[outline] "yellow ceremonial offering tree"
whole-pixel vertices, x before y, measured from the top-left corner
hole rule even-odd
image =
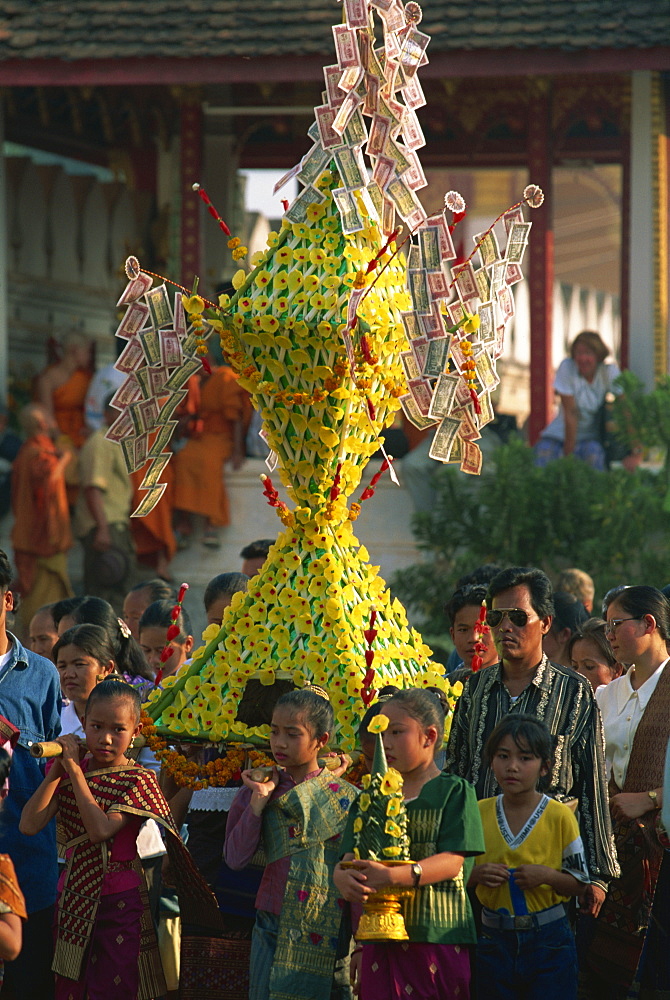
[[[307,206],[305,223],[283,222],[280,233],[272,233],[251,274],[237,273],[233,298],[223,298],[218,310],[204,310],[204,318],[219,331],[223,351],[262,417],[268,443],[278,458],[279,476],[294,506],[283,503],[268,478],[264,493],[285,525],[265,564],[244,593],[236,593],[220,627],[210,625],[203,637],[206,643],[186,666],[152,695],[146,707],[159,735],[232,744],[268,738],[271,705],[282,690],[315,682],[328,690],[336,715],[335,745],[351,750],[361,716],[383,684],[438,686],[454,697],[417,630],[409,627],[403,606],[393,598],[352,530],[361,505],[374,491],[374,479],[353,502],[369,458],[380,448],[380,438],[399,407],[398,397],[407,391],[399,354],[408,347],[400,312],[413,308],[405,286],[405,258],[379,229],[363,199],[356,195],[365,228],[345,236],[331,192],[342,182],[335,168],[326,170],[315,183],[322,201]],[[203,314],[204,301],[193,295],[184,302],[192,321]],[[352,291],[357,313],[352,320]]]

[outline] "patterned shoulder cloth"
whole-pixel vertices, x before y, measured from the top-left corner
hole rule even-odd
[[[70,851],[59,908],[57,938],[53,967],[54,972],[74,980],[80,979],[84,955],[92,933],[109,859],[110,842],[92,843],[83,825],[70,779],[61,781],[58,793],[58,809],[65,850]],[[84,772],[87,783],[96,802],[106,812],[120,812],[156,821],[168,832],[167,847],[183,907],[187,910],[197,907],[200,923],[218,930],[221,921],[215,898],[202,880],[182,842],[154,772],[137,766],[120,766]],[[155,939],[149,911],[146,904],[141,929],[141,982],[153,981],[158,988],[162,977],[157,953],[153,947]],[[148,953],[151,967],[142,968],[143,955]],[[149,995],[160,995],[161,988]]]
[[[271,996],[277,1000],[290,1000],[297,996],[309,996],[319,1000],[329,1000],[343,905],[332,880],[333,871],[341,853],[341,837],[351,805],[359,790],[344,780],[323,771],[320,775],[300,783],[283,795],[273,800],[263,813],[263,840],[268,862],[289,856],[290,862],[270,982]]]

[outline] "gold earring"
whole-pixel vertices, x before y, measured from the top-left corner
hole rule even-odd
[[[105,679],[106,675],[104,674],[97,674],[96,677],[96,684],[100,683],[101,682]]]

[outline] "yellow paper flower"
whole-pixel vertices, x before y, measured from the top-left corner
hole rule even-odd
[[[182,295],[182,300],[184,308],[187,313],[201,313],[205,307],[205,301],[198,295],[193,295],[189,297]]]
[[[396,798],[389,798],[387,802],[386,815],[391,817],[396,816],[400,814],[402,804],[400,800]]]
[[[358,799],[359,807],[362,812],[366,812],[368,810],[371,803],[370,795],[364,792],[360,795]]]
[[[325,215],[325,209],[324,205],[314,203],[309,205],[306,211],[307,218],[312,222],[318,221]]]
[[[403,779],[399,772],[392,768],[389,768],[382,780],[381,787],[382,794],[389,795],[395,793],[401,790],[403,785]]]
[[[353,832],[356,833],[360,832],[363,826],[363,819],[359,816],[354,820],[353,825]]]
[[[364,790],[365,789],[369,788],[371,780],[371,776],[369,773],[363,775],[361,779],[361,784]]]
[[[387,819],[385,826],[385,833],[390,836],[396,837],[400,837],[402,835],[402,831],[399,825],[392,819]]]
[[[368,731],[372,733],[383,733],[388,728],[389,720],[387,716],[382,714],[379,714],[372,718],[368,726]]]
[[[398,857],[402,853],[402,848],[399,846],[393,846],[389,847],[382,848],[382,853],[386,856],[390,858]]]

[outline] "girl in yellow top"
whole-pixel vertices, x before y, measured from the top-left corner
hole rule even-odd
[[[491,1000],[514,1000],[522,995],[528,1000],[577,1000],[577,959],[574,941],[563,904],[571,895],[580,896],[590,880],[577,821],[569,808],[537,790],[541,779],[551,771],[553,753],[552,738],[546,726],[535,717],[512,712],[499,723],[487,741],[485,752],[503,794],[478,802],[487,850],[478,859],[469,881],[483,905],[482,929],[477,948],[477,981],[479,994]]]

